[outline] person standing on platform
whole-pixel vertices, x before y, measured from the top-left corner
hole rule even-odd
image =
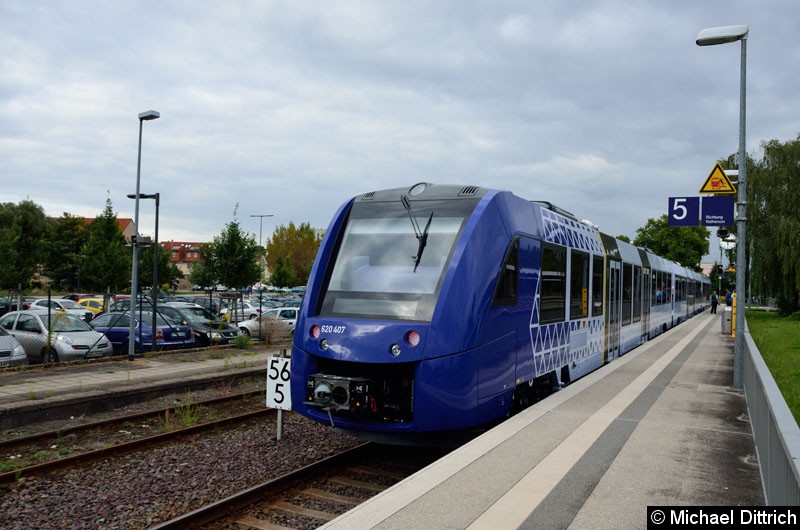
[[[719,300],[716,291],[713,291],[710,298],[711,306],[711,314],[716,314],[717,312],[717,307]]]

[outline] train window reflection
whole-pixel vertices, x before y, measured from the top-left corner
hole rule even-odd
[[[542,249],[541,281],[540,294],[540,324],[565,321],[566,311],[566,248],[543,244]]]

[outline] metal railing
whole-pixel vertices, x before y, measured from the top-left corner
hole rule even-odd
[[[771,506],[800,506],[800,429],[768,368],[765,363],[745,324],[744,387],[749,415],[756,448],[766,503]]]

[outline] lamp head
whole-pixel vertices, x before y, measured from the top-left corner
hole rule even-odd
[[[138,115],[140,121],[144,121],[157,119],[160,117],[160,113],[157,111],[153,110],[150,110],[142,112]]]
[[[749,32],[749,25],[738,25],[736,26],[730,26],[702,29],[698,35],[695,43],[699,46],[705,46],[723,44],[746,39]]]

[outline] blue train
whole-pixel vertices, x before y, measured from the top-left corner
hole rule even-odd
[[[509,192],[477,187],[420,183],[409,188],[382,190],[359,195],[341,206],[331,222],[318,252],[298,317],[291,357],[292,404],[299,414],[365,438],[392,443],[440,434],[468,433],[496,423],[552,391],[592,371],[704,309],[710,287],[707,277],[598,231],[596,227],[548,203],[527,201]]]

